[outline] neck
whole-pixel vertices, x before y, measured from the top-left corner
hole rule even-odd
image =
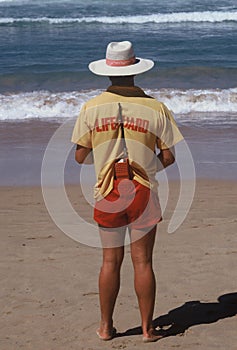
[[[110,80],[112,84],[112,86],[125,86],[129,87],[130,86],[134,86],[134,76],[118,76],[114,77],[109,77]]]

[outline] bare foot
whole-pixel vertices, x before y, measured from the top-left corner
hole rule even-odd
[[[154,329],[150,329],[150,330],[144,334],[142,339],[144,343],[155,342],[164,337],[163,336],[160,331],[158,331]]]
[[[101,340],[107,341],[113,339],[116,334],[116,332],[117,332],[115,328],[114,327],[110,330],[106,330],[98,329],[96,332],[96,333]]]

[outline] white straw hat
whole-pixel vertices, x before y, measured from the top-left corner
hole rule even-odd
[[[132,43],[128,41],[124,41],[120,42],[112,42],[108,44],[106,52],[106,59],[103,59],[91,62],[88,66],[91,72],[98,75],[107,76],[124,76],[135,75],[143,73],[149,70],[154,66],[154,62],[148,59],[136,58],[133,50]]]

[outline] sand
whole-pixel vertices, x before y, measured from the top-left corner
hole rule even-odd
[[[133,288],[133,274],[128,245],[122,270],[121,288],[113,318],[120,335],[107,343],[98,339],[95,333],[99,322],[99,309],[97,279],[101,262],[101,249],[89,247],[75,241],[67,236],[54,224],[45,207],[40,187],[1,187],[1,244],[0,248],[1,280],[0,303],[1,307],[0,334],[0,349],[9,350],[21,349],[42,350],[76,349],[81,350],[118,349],[168,349],[209,350],[213,349],[234,350],[237,345],[237,295],[236,276],[237,240],[236,236],[237,228],[236,208],[237,188],[235,181],[198,180],[194,200],[188,215],[183,223],[174,234],[167,234],[168,224],[177,201],[177,183],[171,183],[172,190],[162,223],[160,224],[154,251],[154,268],[157,279],[157,295],[154,316],[155,325],[163,326],[168,336],[152,344],[143,344],[141,340],[139,312]],[[79,201],[77,186],[68,186],[69,197],[76,206]],[[90,211],[85,210],[84,216],[90,217]]]

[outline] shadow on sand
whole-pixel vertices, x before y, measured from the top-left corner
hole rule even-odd
[[[221,319],[235,316],[237,313],[237,293],[231,293],[220,296],[217,300],[219,302],[207,303],[203,303],[199,301],[189,301],[181,306],[174,309],[170,311],[166,314],[158,317],[153,320],[154,327],[159,328],[158,333],[164,337],[174,336],[179,334],[183,334],[186,330],[195,325],[207,324],[214,323]],[[126,331],[122,333],[118,333],[117,337],[137,335],[142,333],[141,327],[135,327]]]

